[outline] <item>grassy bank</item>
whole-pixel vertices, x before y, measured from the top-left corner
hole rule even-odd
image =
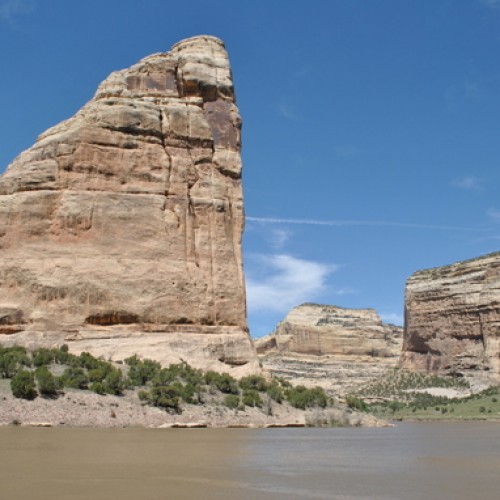
[[[394,370],[381,379],[362,388],[347,398],[349,406],[373,415],[379,418],[401,420],[500,420],[500,386],[494,386],[472,395],[468,383],[463,378],[445,377]]]

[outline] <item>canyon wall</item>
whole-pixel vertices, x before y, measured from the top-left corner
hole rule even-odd
[[[257,357],[247,329],[241,239],[244,222],[241,177],[241,119],[236,105],[229,59],[222,42],[211,36],[199,36],[179,42],[169,52],[150,55],[126,70],[114,72],[100,85],[94,97],[76,115],[43,133],[33,146],[15,159],[0,180],[0,343],[4,345],[55,346],[66,343],[73,352],[89,351],[117,361],[135,353],[167,363],[184,360],[198,367],[240,374],[259,370]]]
[[[412,275],[407,281],[405,303],[405,327],[402,366],[410,370],[415,370],[463,375],[480,375],[489,377],[493,382],[500,383],[500,252],[443,267],[419,271]]]
[[[291,310],[284,320],[271,335],[254,341],[264,369],[295,383],[310,386],[318,385],[341,393],[345,393],[383,374],[389,369],[397,366],[401,352],[402,340],[402,328],[382,322],[374,309],[348,309],[334,306],[315,304],[303,304]]]

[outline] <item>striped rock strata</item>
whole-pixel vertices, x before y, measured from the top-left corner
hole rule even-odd
[[[275,375],[280,376],[297,384],[312,386],[318,385],[337,392],[347,392],[381,375],[389,369],[397,366],[401,352],[402,338],[402,328],[383,323],[374,309],[347,309],[334,306],[314,304],[303,304],[293,309],[269,336],[256,340],[255,344],[263,367]]]
[[[448,266],[415,272],[408,280],[406,288],[405,309],[405,325],[403,367],[413,370],[469,375],[488,376],[493,381],[500,382],[500,253],[495,253]]]
[[[74,116],[42,134],[31,148],[17,157],[0,180],[0,343],[54,346],[66,342],[74,353],[85,350],[117,360],[135,353],[169,363],[183,359],[198,367],[230,371],[236,375],[259,370],[257,357],[247,330],[244,279],[242,267],[241,239],[244,222],[241,177],[240,140],[241,120],[235,101],[230,65],[223,43],[214,37],[200,36],[177,43],[169,52],[151,55],[130,68],[112,73],[99,87],[93,99]]]

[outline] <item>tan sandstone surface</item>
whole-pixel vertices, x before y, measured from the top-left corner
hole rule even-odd
[[[242,268],[241,239],[244,222],[241,177],[241,120],[236,104],[229,60],[222,41],[210,36],[200,36],[178,42],[169,52],[150,55],[128,69],[114,72],[100,85],[93,99],[72,117],[43,133],[32,147],[18,156],[0,179],[0,345],[56,346],[66,342],[72,352],[88,351],[115,361],[136,353],[166,364],[183,360],[198,368],[231,371],[235,376],[259,370],[257,357],[247,330],[244,277]]]
[[[500,252],[442,267],[419,271],[412,275],[407,281],[405,302],[405,334],[402,359],[404,369],[485,377],[496,383],[500,382]]]
[[[311,304],[304,304],[292,309],[272,334],[255,341],[256,346],[263,368],[294,383],[309,386],[317,385],[336,392],[345,393],[383,374],[389,369],[397,366],[401,352],[402,340],[402,328],[383,323],[374,309],[348,309],[329,305]]]

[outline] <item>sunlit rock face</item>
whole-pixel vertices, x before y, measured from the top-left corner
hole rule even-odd
[[[489,376],[493,380],[500,381],[500,253],[495,253],[448,266],[419,271],[412,275],[407,281],[405,304],[406,311],[403,367],[414,370],[434,372]]]
[[[402,340],[402,328],[382,322],[374,309],[348,309],[330,305],[304,304],[293,309],[269,336],[256,340],[256,348],[264,368],[275,375],[284,377],[294,383],[309,386],[319,385],[337,392],[348,392],[382,375],[388,370],[397,366],[401,352]]]
[[[229,60],[222,41],[210,36],[200,36],[178,42],[169,52],[150,55],[128,69],[114,72],[100,85],[93,99],[71,118],[44,132],[32,147],[18,156],[0,179],[0,343],[50,346],[67,343],[73,352],[87,350],[116,360],[135,353],[167,363],[183,360],[203,368],[231,371],[235,375],[258,370],[258,360],[247,331],[244,278],[242,268],[241,239],[244,222],[241,177],[241,120],[236,104]]]

